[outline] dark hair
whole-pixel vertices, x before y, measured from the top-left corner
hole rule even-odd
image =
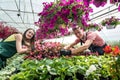
[[[34,32],[34,34],[30,41],[30,46],[33,52],[34,48],[35,36],[35,30],[31,28],[28,28],[23,34],[22,44],[25,44],[26,46],[25,41],[27,40],[26,37],[26,32],[30,30],[33,30]]]
[[[75,27],[71,29],[74,31],[77,29],[79,29],[79,27]]]

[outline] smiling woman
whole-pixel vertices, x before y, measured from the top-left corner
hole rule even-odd
[[[34,46],[34,42],[35,32],[32,28],[30,28],[26,30],[23,35],[20,33],[16,33],[11,35],[3,41],[1,42],[0,43],[0,69],[6,66],[6,59],[12,57],[15,53],[19,52],[17,53],[22,53],[31,51],[32,50]]]

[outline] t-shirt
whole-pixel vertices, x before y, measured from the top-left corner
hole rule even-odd
[[[86,40],[84,40],[84,41],[82,40],[85,44],[85,42],[87,40],[93,40],[93,43],[91,44],[98,46],[102,46],[106,43],[105,42],[96,32],[92,32],[91,31],[87,32],[87,33]],[[77,43],[81,41],[80,39],[76,39],[75,42]]]
[[[15,34],[10,35],[8,38],[7,37],[4,41],[4,42],[15,41]]]

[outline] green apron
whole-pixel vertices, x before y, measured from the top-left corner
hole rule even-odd
[[[16,46],[16,41],[12,41],[8,42],[0,42],[0,55],[6,58],[10,58],[11,57],[16,53],[17,53]]]
[[[16,41],[10,41],[8,42],[0,42],[0,68],[5,67],[6,63],[6,59],[11,57],[15,54],[17,53],[16,46]]]

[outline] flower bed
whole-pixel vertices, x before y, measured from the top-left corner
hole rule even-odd
[[[51,59],[56,57],[60,57],[60,53],[59,52],[61,48],[63,48],[64,45],[59,42],[45,42],[40,44],[39,40],[38,42],[37,40],[35,43],[35,50],[36,51],[32,52],[26,54],[25,59],[36,59],[40,60],[44,58],[50,58]]]
[[[81,56],[83,55],[77,56],[69,56],[71,57],[65,56],[59,57],[55,57],[51,59],[48,59],[51,57],[45,57],[41,59],[35,58],[34,59],[28,58],[23,61],[23,60],[24,59],[19,59],[20,61],[22,60],[23,63],[20,63],[18,60],[19,57],[17,54],[17,59],[13,58],[14,59],[17,60],[17,62],[12,60],[10,60],[14,62],[11,67],[6,67],[6,69],[9,68],[8,73],[7,72],[3,74],[3,73],[0,74],[0,78],[1,80],[3,75],[5,80],[5,76],[7,76],[7,79],[14,80],[27,80],[25,79],[32,80],[39,80],[37,79],[44,80],[70,80],[68,79],[74,80],[78,79],[79,80],[92,80],[94,79],[99,80],[104,80],[102,79],[109,80],[119,80],[120,78],[119,76],[120,72],[120,56],[119,58],[120,51],[118,47],[116,47],[106,46],[105,49],[104,49],[106,54],[102,56],[92,56],[94,55],[86,56]],[[55,44],[54,46],[59,43],[48,43],[46,44],[50,46],[48,47],[51,47],[51,44]],[[11,68],[12,74],[10,71]],[[50,49],[52,48],[48,48],[46,49]],[[12,64],[8,65],[9,66]],[[17,63],[17,67],[16,65]],[[17,68],[17,72],[16,70]]]
[[[87,57],[83,56],[74,56],[76,57],[67,58],[63,57],[59,58],[54,58],[53,60],[49,59],[46,59],[46,58],[40,61],[34,60],[27,60],[23,62],[25,63],[23,63],[21,68],[21,72],[17,73],[19,74],[11,75],[13,76],[9,79],[14,80],[19,79],[23,80],[27,79],[30,80],[28,79],[35,80],[39,79],[42,80],[70,80],[68,79],[75,80],[85,80],[83,79],[88,80],[94,80],[92,79],[101,80],[99,79],[103,78],[107,80],[109,80],[108,77],[111,76],[109,71],[110,69],[110,65],[114,64],[113,63],[113,61],[111,57],[102,56],[96,57],[98,56],[91,56]]]

